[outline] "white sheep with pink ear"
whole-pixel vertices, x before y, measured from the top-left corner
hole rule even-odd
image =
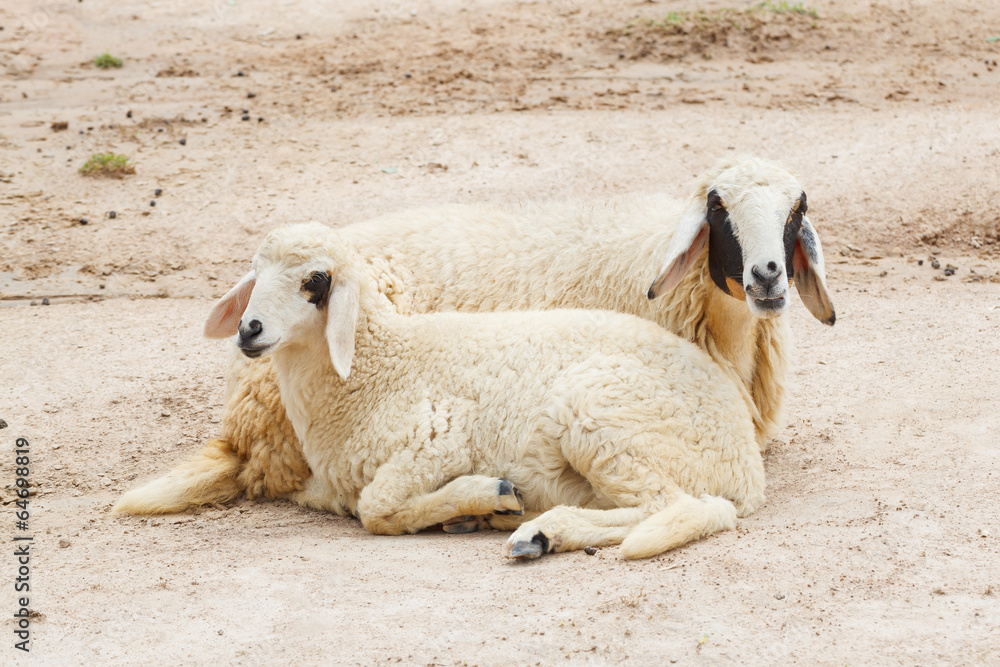
[[[488,311],[534,308],[606,309],[636,315],[656,323],[703,349],[740,389],[754,423],[756,439],[762,452],[781,426],[786,390],[789,286],[794,284],[803,303],[816,318],[831,325],[836,317],[826,288],[821,243],[806,214],[805,194],[797,179],[778,164],[755,157],[725,159],[701,177],[686,203],[663,194],[622,196],[602,203],[564,202],[502,206],[463,205],[407,210],[340,230],[366,260],[384,269],[381,280],[396,307],[407,312]],[[251,497],[283,498],[303,488],[311,474],[285,412],[270,359],[253,360],[236,353],[230,363],[221,439],[211,441],[203,454],[190,461],[191,489],[185,489],[182,472],[128,493],[115,508],[124,513],[178,512],[199,502],[226,502],[239,489]],[[233,474],[233,458],[239,459],[238,472]],[[219,493],[212,499],[213,483]]]
[[[763,502],[764,471],[748,409],[735,385],[703,351],[645,319],[604,311],[568,310],[401,315],[388,297],[384,273],[363,260],[339,233],[319,225],[296,225],[271,232],[254,258],[252,271],[214,307],[204,329],[212,337],[236,335],[239,349],[250,358],[271,355],[282,398],[313,475],[292,501],[356,517],[373,533],[399,535],[437,525],[475,527],[474,517],[485,517],[492,525],[515,529],[505,551],[512,558],[534,559],[547,553],[618,544],[627,558],[648,557],[731,526]]]

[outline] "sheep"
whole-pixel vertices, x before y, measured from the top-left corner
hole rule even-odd
[[[725,159],[701,177],[687,203],[662,194],[625,196],[598,203],[564,202],[499,206],[458,205],[406,211],[342,228],[343,235],[364,257],[385,267],[387,294],[401,312],[488,311],[534,308],[580,308],[613,310],[649,319],[702,348],[735,381],[748,404],[762,452],[782,422],[789,332],[786,313],[792,277],[804,304],[818,320],[833,325],[836,315],[827,291],[821,242],[806,214],[806,197],[796,178],[774,162],[752,157]],[[243,491],[249,498],[283,498],[303,489],[310,473],[282,404],[270,358],[250,360],[235,351],[230,361],[222,434],[190,463],[191,490],[185,490],[180,472],[129,492],[117,503],[116,511],[141,514],[181,511],[202,502],[225,502]],[[226,448],[239,466],[218,458]]]
[[[701,349],[647,320],[614,312],[574,310],[401,314],[388,297],[382,270],[366,262],[338,232],[314,223],[282,228],[269,233],[254,258],[251,271],[215,306],[205,325],[206,337],[237,336],[238,347],[246,357],[272,356],[282,399],[312,473],[305,489],[291,496],[297,502],[359,519],[372,534],[402,535],[470,516],[497,515],[520,525],[506,543],[506,556],[530,560],[549,553],[617,544],[628,559],[654,555],[734,525],[735,519],[753,512],[764,499],[764,469],[748,407],[730,377]]]

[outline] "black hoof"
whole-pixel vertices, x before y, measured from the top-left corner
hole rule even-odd
[[[442,524],[443,531],[450,534],[464,534],[478,531],[480,526],[479,521],[476,517],[466,516],[457,517]]]
[[[515,542],[511,547],[509,555],[512,558],[516,558],[524,560],[529,560],[536,559],[548,552],[549,546],[549,541],[544,534],[538,533],[529,541],[523,541]]]
[[[533,542],[518,542],[512,545],[509,556],[512,558],[517,558],[527,560],[536,559],[543,555],[540,545],[532,541]]]
[[[524,504],[522,495],[511,481],[504,479],[500,479],[498,485],[497,493],[502,502],[506,500],[506,504],[510,505],[517,504],[517,510],[512,507],[495,511],[494,514],[509,515],[523,515],[524,511]]]

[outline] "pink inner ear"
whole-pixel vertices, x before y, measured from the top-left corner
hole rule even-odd
[[[670,291],[679,284],[691,266],[701,253],[708,239],[709,229],[707,225],[699,230],[689,247],[675,259],[662,281],[658,289],[660,293]]]
[[[205,324],[204,335],[209,338],[225,338],[233,335],[237,332],[239,321],[249,301],[250,295],[255,284],[251,273],[225,296],[217,302]]]
[[[794,272],[797,278],[801,273],[804,273],[810,270],[809,258],[801,240],[802,239],[797,239],[794,247],[792,264]]]

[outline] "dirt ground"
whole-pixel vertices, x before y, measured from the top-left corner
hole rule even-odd
[[[1000,386],[996,381],[1000,328],[1000,40],[1000,4],[898,0],[807,3],[813,13],[748,10],[745,2],[726,3],[460,0],[309,3],[296,0],[28,0],[0,5],[0,316],[6,346],[0,358],[0,512],[5,534],[14,534],[14,438],[28,437],[32,454],[31,654],[13,649],[16,566],[9,541],[0,560],[1,664],[378,664],[997,664],[1000,660]],[[838,324],[823,328],[797,304],[791,315],[796,336],[787,428],[767,453],[768,503],[732,530],[643,562],[625,562],[613,547],[510,564],[500,555],[505,533],[372,537],[356,522],[283,503],[243,503],[161,518],[112,517],[108,510],[122,492],[190,455],[219,428],[226,343],[200,338],[209,305],[239,277],[267,229],[307,219],[339,225],[400,208],[433,203],[604,196],[657,189],[685,197],[696,175],[731,150],[773,156],[800,173],[826,253]],[[89,155],[107,150],[131,156],[136,174],[117,180],[84,177],[77,171]],[[124,59],[121,69],[97,70],[92,58],[106,50]]]

